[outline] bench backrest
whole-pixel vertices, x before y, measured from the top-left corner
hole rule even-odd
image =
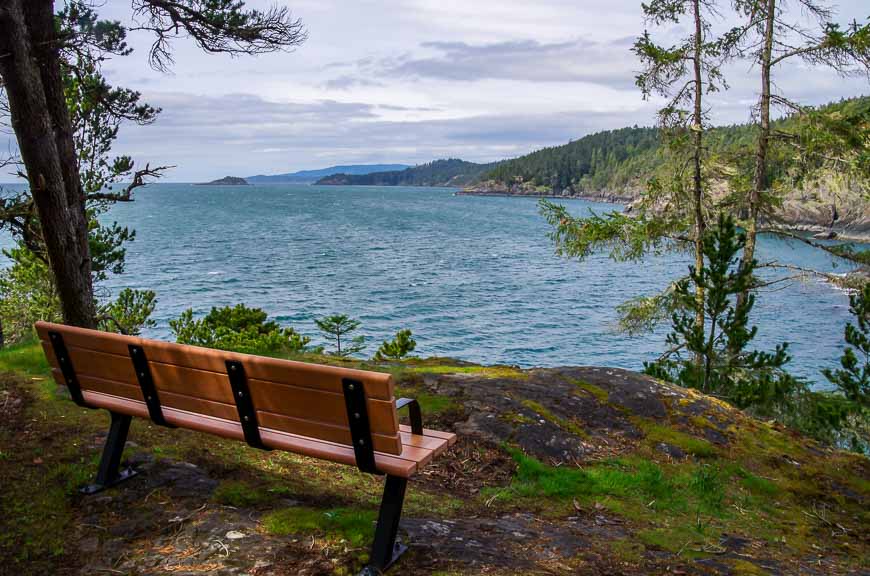
[[[349,446],[353,446],[346,392],[349,381],[362,384],[374,451],[398,455],[402,452],[392,378],[387,374],[228,352],[48,323],[38,322],[36,328],[55,378],[60,385],[67,385],[64,369],[56,356],[52,334],[62,342],[86,405],[124,412],[132,406],[137,415],[148,415],[140,377],[146,371],[169,423],[238,439],[242,422],[229,372],[235,362],[241,367],[259,427],[267,438],[271,430]],[[146,358],[147,370],[137,370],[135,362],[137,351]]]

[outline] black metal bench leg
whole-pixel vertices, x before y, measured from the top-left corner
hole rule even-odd
[[[369,564],[359,576],[373,576],[385,572],[408,548],[396,541],[407,483],[407,479],[395,476],[387,475],[373,544],[371,552]]]
[[[131,416],[111,412],[111,423],[102,455],[95,483],[83,487],[79,490],[85,494],[94,494],[112,486],[135,475],[136,471],[130,468],[119,471],[121,457],[123,452],[132,418]]]

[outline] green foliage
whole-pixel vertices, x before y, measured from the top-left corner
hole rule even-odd
[[[870,408],[870,285],[865,285],[860,291],[850,296],[850,311],[854,315],[857,325],[848,322],[845,329],[845,341],[848,346],[845,350],[840,360],[841,368],[836,370],[824,369],[823,373],[827,379],[837,387],[847,399],[866,408]]]
[[[157,325],[150,317],[156,305],[156,293],[149,290],[136,290],[125,287],[119,294],[116,300],[102,307],[99,312],[99,328],[102,330],[116,332],[129,335],[139,335],[143,328],[151,328]]]
[[[585,217],[573,217],[563,206],[544,199],[539,202],[540,210],[552,228],[549,235],[555,245],[557,254],[568,257],[583,259],[599,249],[609,249],[611,258],[620,261],[641,259],[648,251],[653,251],[663,246],[670,231],[670,227],[664,220],[632,216],[619,212],[611,212],[601,215],[591,212]]]
[[[356,331],[361,326],[361,322],[342,314],[334,314],[314,321],[327,340],[334,343],[336,348],[331,354],[341,357],[348,357],[365,350],[365,336],[357,336],[351,339],[349,345],[346,340],[343,348],[342,346],[342,337]]]
[[[691,266],[689,278],[676,284],[675,297],[680,301],[680,309],[672,315],[672,331],[666,340],[671,349],[657,361],[646,365],[646,373],[723,397],[740,407],[751,407],[771,413],[776,405],[800,390],[803,384],[785,372],[784,366],[790,359],[787,353],[787,344],[778,345],[773,353],[746,350],[757,332],[757,327],[749,327],[749,316],[754,304],[753,294],[741,302],[735,298],[751,284],[754,267],[736,267],[746,237],[737,231],[731,217],[720,216],[716,227],[709,230],[703,241],[704,267],[698,270]],[[696,298],[694,287],[701,286],[706,294],[702,305]],[[699,312],[703,314],[705,323],[699,326],[694,319]]]
[[[525,182],[538,186],[546,186],[557,192],[570,187],[578,191],[619,190],[638,181],[638,176],[649,173],[656,164],[655,151],[659,145],[659,135],[657,129],[632,127],[592,134],[562,146],[545,148],[522,157],[500,163],[480,177],[485,180],[493,180],[506,183]]]
[[[393,186],[460,186],[470,183],[484,172],[498,164],[478,164],[457,159],[442,159],[401,170],[371,173],[363,175],[336,174],[320,179],[316,184],[323,184]]]
[[[608,191],[616,194],[645,189],[651,178],[661,173],[662,167],[671,160],[659,128],[629,127],[589,135],[561,146],[545,148],[527,155],[501,162],[479,178],[506,184],[525,182],[544,187],[556,193],[566,189],[578,194]],[[866,144],[870,127],[870,97],[858,97],[818,107],[805,107],[771,123],[774,132],[790,135],[770,151],[770,176],[784,187],[797,185],[822,168],[846,169],[851,175],[870,174],[870,157]],[[712,176],[740,188],[740,178],[751,174],[757,127],[751,124],[709,127],[705,132],[705,144]],[[730,173],[716,171],[721,169],[720,165],[733,168]],[[728,199],[743,202],[742,198]]]
[[[416,348],[416,342],[412,337],[412,332],[409,328],[398,331],[393,341],[384,341],[375,354],[374,359],[379,361],[388,360],[399,360],[405,357]]]
[[[652,296],[642,296],[633,298],[618,305],[617,310],[619,317],[619,329],[630,336],[650,332],[661,322],[668,319],[677,310],[679,303],[675,297],[675,291],[676,283],[672,283],[669,287],[660,293]]]
[[[13,343],[28,339],[33,336],[33,324],[37,321],[61,322],[62,318],[60,310],[60,301],[54,284],[53,277],[46,263],[29,250],[22,248],[14,248],[3,253],[12,261],[12,265],[0,272],[0,318],[5,343]]]
[[[192,309],[185,310],[178,319],[170,320],[170,327],[178,342],[206,347],[252,354],[269,354],[296,353],[304,351],[311,339],[301,335],[291,328],[283,328],[273,321],[267,321],[267,313],[257,308],[249,308],[242,303],[232,307],[212,308],[208,315],[199,320],[194,319]]]

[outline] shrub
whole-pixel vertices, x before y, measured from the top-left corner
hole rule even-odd
[[[40,320],[54,322],[62,321],[60,302],[54,283],[52,274],[47,264],[32,252],[21,247],[3,252],[12,262],[11,266],[0,273],[0,322],[2,322],[2,334],[7,344],[29,339],[33,334],[33,324]]]
[[[311,339],[301,335],[291,328],[283,328],[273,321],[267,321],[267,313],[257,308],[249,308],[242,303],[232,307],[212,308],[208,315],[200,320],[194,319],[192,309],[185,310],[178,319],[170,320],[170,327],[179,343],[190,344],[212,348],[255,354],[297,353],[305,350]]]
[[[114,331],[129,335],[139,335],[142,329],[156,326],[155,322],[150,318],[156,304],[156,293],[149,290],[135,290],[126,288],[119,293],[117,299],[102,307],[99,313],[99,328],[108,331]]]
[[[392,341],[384,341],[377,351],[374,357],[375,360],[399,360],[405,357],[416,348],[416,342],[412,337],[412,331],[409,329],[399,330]]]

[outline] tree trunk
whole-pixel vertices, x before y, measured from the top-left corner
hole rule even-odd
[[[54,21],[53,0],[4,0],[0,13],[0,75],[5,83],[12,124],[28,176],[32,194],[41,225],[51,267],[60,297],[64,320],[68,324],[90,328],[95,327],[95,307],[91,275],[91,263],[88,242],[88,225],[70,121],[64,94],[59,50]]]
[[[692,132],[693,142],[693,199],[694,221],[695,269],[699,272],[703,267],[703,239],[705,231],[705,222],[703,210],[703,192],[702,169],[703,141],[703,117],[702,102],[703,92],[701,58],[702,37],[703,31],[702,26],[700,0],[695,0],[693,4],[695,27],[694,54],[694,103]],[[704,310],[705,298],[703,286],[696,285],[696,312],[695,325],[703,331],[704,327]],[[704,362],[701,353],[696,353],[695,361],[699,370]]]
[[[749,199],[749,209],[748,220],[745,227],[746,233],[746,241],[740,266],[745,270],[749,268],[754,258],[757,239],[758,224],[762,194],[768,187],[767,157],[770,137],[771,64],[772,49],[775,19],[776,0],[767,0],[764,38],[760,61],[761,75],[761,93],[759,105],[759,128],[756,152],[754,177]],[[749,293],[748,289],[738,295],[737,306],[743,305]]]

